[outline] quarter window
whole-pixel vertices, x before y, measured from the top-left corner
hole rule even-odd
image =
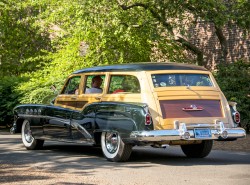
[[[112,75],[110,81],[109,89],[108,93],[110,94],[123,93],[140,93],[140,85],[138,80],[135,76],[127,75]]]

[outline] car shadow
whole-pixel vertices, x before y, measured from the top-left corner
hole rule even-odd
[[[178,146],[173,146],[175,147],[170,147],[166,149],[159,148],[145,147],[134,147],[129,160],[125,163],[152,163],[166,165],[181,166],[185,165],[186,166],[191,165],[189,166],[198,165],[218,165],[241,164],[250,164],[250,153],[242,152],[223,151],[217,150],[212,150],[208,156],[204,158],[190,158],[186,157]],[[100,146],[94,146],[96,147],[91,146],[70,144],[58,145],[52,144],[54,145],[50,145],[44,146],[43,150],[55,151],[61,153],[69,154],[72,156],[84,156],[84,160],[89,157],[91,158],[94,157],[98,160],[105,160]]]

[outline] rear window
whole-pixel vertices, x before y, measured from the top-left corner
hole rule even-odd
[[[151,76],[155,88],[162,87],[181,86],[213,86],[212,82],[209,76],[210,75],[204,74],[154,74]]]

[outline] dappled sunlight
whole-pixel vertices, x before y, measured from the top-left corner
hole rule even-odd
[[[234,169],[239,166],[242,170],[247,172],[250,162],[250,153],[244,152],[233,152],[213,150],[208,157],[199,159],[185,157],[179,146],[170,146],[165,149],[161,148],[153,148],[149,146],[145,147],[134,147],[129,161],[124,163],[109,162],[104,158],[100,147],[96,147],[78,144],[72,144],[48,141],[45,144],[42,150],[26,150],[21,143],[21,139],[15,135],[6,135],[5,139],[2,135],[0,142],[1,146],[0,151],[0,174],[1,184],[44,184],[48,185],[57,184],[75,184],[85,184],[89,185],[100,184],[108,185],[113,184],[132,184],[128,182],[139,182],[143,183],[148,182],[162,184],[163,177],[159,175],[159,171],[165,171],[167,176],[174,176],[177,172],[188,180],[190,170],[193,170],[193,175],[197,178],[200,176],[207,176],[219,179],[221,177],[228,178],[219,173],[230,166]],[[229,177],[237,181],[238,177],[243,177],[247,179],[247,173],[235,172],[238,176]],[[125,176],[130,178],[122,178]]]

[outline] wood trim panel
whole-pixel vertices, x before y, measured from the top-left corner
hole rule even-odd
[[[163,119],[174,118],[179,118],[206,117],[222,117],[222,114],[220,100],[161,100],[160,103]],[[194,105],[198,107],[202,107],[204,109],[200,111],[184,111],[183,108],[188,107],[192,106],[190,105]]]
[[[77,101],[76,106],[76,108],[83,108],[83,106],[88,102],[86,101]]]
[[[56,104],[61,105],[70,106],[75,107],[76,105],[76,101],[57,101]]]

